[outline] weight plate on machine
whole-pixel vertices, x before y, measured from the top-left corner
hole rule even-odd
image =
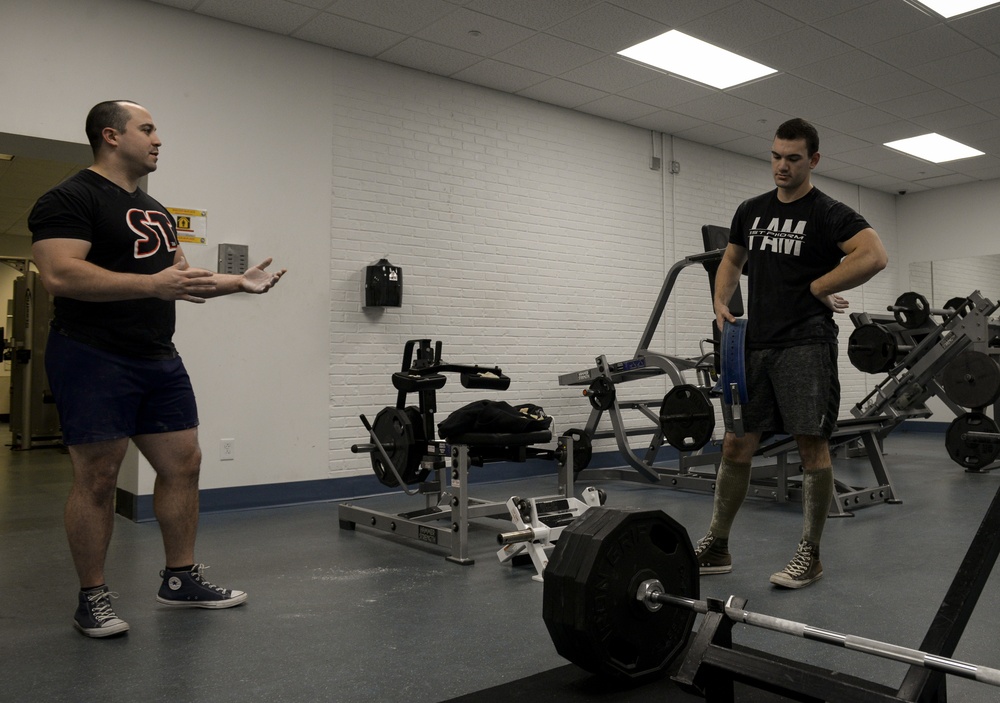
[[[426,438],[418,408],[412,407],[404,409],[387,406],[377,414],[372,427],[373,433],[383,446],[389,459],[404,482],[408,485],[422,481],[427,475],[428,471],[421,468],[422,455],[421,450]],[[387,487],[395,487],[399,485],[396,475],[383,461],[381,453],[376,450],[371,455],[373,471],[380,482]]]
[[[706,393],[701,389],[689,383],[673,387],[664,397],[659,414],[659,421],[664,437],[671,446],[683,451],[695,451],[701,448],[711,440],[715,426],[715,410]]]
[[[930,317],[930,305],[924,296],[915,292],[906,292],[898,297],[891,310],[897,323],[908,329],[915,329],[924,325]]]
[[[613,404],[616,396],[615,386],[611,380],[603,376],[599,376],[592,381],[586,393],[593,408],[605,411],[609,409]]]
[[[982,408],[994,403],[1000,396],[1000,367],[989,354],[973,350],[967,350],[960,353],[947,365],[942,373],[942,384],[948,398],[958,405],[970,408]]]
[[[892,369],[895,365],[898,352],[898,347],[895,337],[886,327],[877,323],[870,323],[856,328],[849,337],[848,355],[851,362],[857,369],[867,373],[885,373]]]
[[[592,441],[590,437],[584,430],[577,428],[571,428],[562,433],[562,436],[568,436],[572,438],[573,442],[573,463],[574,475],[585,469],[589,464],[592,457]]]
[[[946,302],[945,307],[947,309],[951,309],[958,312],[957,313],[960,317],[964,318],[968,312],[968,308],[964,307],[968,302],[968,298],[958,296],[950,299]]]
[[[666,592],[687,598],[699,597],[699,566],[686,529],[660,510],[615,510],[593,506],[562,532],[546,567],[543,588],[543,618],[558,653],[588,671],[622,679],[641,679],[661,674],[685,648],[696,617],[695,611],[670,605],[651,612],[636,596],[641,582],[658,578]]]
[[[946,448],[951,458],[960,465],[968,469],[979,469],[993,463],[1000,455],[1000,441],[984,441],[965,436],[969,432],[980,432],[998,434],[998,426],[994,421],[983,413],[974,411],[960,415],[953,420],[946,432]]]

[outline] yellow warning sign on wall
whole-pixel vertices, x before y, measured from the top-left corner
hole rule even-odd
[[[176,222],[176,229],[179,242],[183,243],[206,244],[207,238],[207,211],[167,207],[167,209],[173,216]]]

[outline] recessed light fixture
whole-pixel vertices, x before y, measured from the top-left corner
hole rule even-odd
[[[1000,4],[995,0],[918,0],[917,3],[926,7],[946,19],[994,5]]]
[[[948,138],[934,133],[919,136],[885,143],[884,146],[935,163],[940,163],[983,155],[985,153]]]
[[[642,64],[666,71],[720,89],[724,89],[776,73],[774,69],[675,30],[670,31],[618,52],[622,56]]]
[[[10,154],[8,154],[0,153],[0,161],[10,161],[14,160],[15,156]]]

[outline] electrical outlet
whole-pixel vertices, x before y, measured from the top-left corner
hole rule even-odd
[[[231,438],[224,438],[220,440],[220,460],[225,461],[235,459],[235,439]]]

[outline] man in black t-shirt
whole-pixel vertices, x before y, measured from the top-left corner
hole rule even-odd
[[[728,573],[733,569],[728,544],[731,527],[749,487],[752,459],[764,432],[791,434],[797,443],[803,468],[803,532],[795,555],[783,570],[770,576],[770,582],[783,588],[799,588],[811,584],[823,575],[818,546],[835,490],[829,444],[839,411],[840,391],[836,361],[838,328],[832,317],[849,306],[839,292],[863,284],[887,265],[887,254],[877,234],[859,213],[815,189],[809,176],[820,160],[818,135],[814,127],[802,119],[792,119],[779,126],[772,145],[771,160],[776,189],[741,203],[732,220],[729,243],[715,278],[714,308],[718,327],[735,320],[728,307],[745,264],[748,276],[746,380],[749,400],[743,407],[744,434],[738,437],[727,427],[717,479],[712,521],[708,533],[695,546],[702,574]]]
[[[173,344],[176,300],[203,303],[208,298],[240,292],[262,294],[274,286],[286,271],[266,272],[270,259],[235,276],[190,267],[184,257],[170,212],[137,187],[141,178],[156,169],[161,142],[149,112],[133,101],[100,102],[87,115],[86,132],[94,153],[94,164],[41,196],[29,216],[34,261],[46,289],[54,296],[54,316],[44,359],[75,475],[65,510],[65,526],[81,589],[73,626],[88,637],[105,637],[126,632],[130,626],[115,614],[103,571],[113,526],[116,481],[130,438],[156,472],[152,505],[162,533],[166,562],[157,602],[174,607],[228,608],[246,602],[247,593],[218,587],[203,576],[204,565],[195,563],[194,548],[198,517],[198,482],[201,454],[197,438],[198,414],[190,379]]]

